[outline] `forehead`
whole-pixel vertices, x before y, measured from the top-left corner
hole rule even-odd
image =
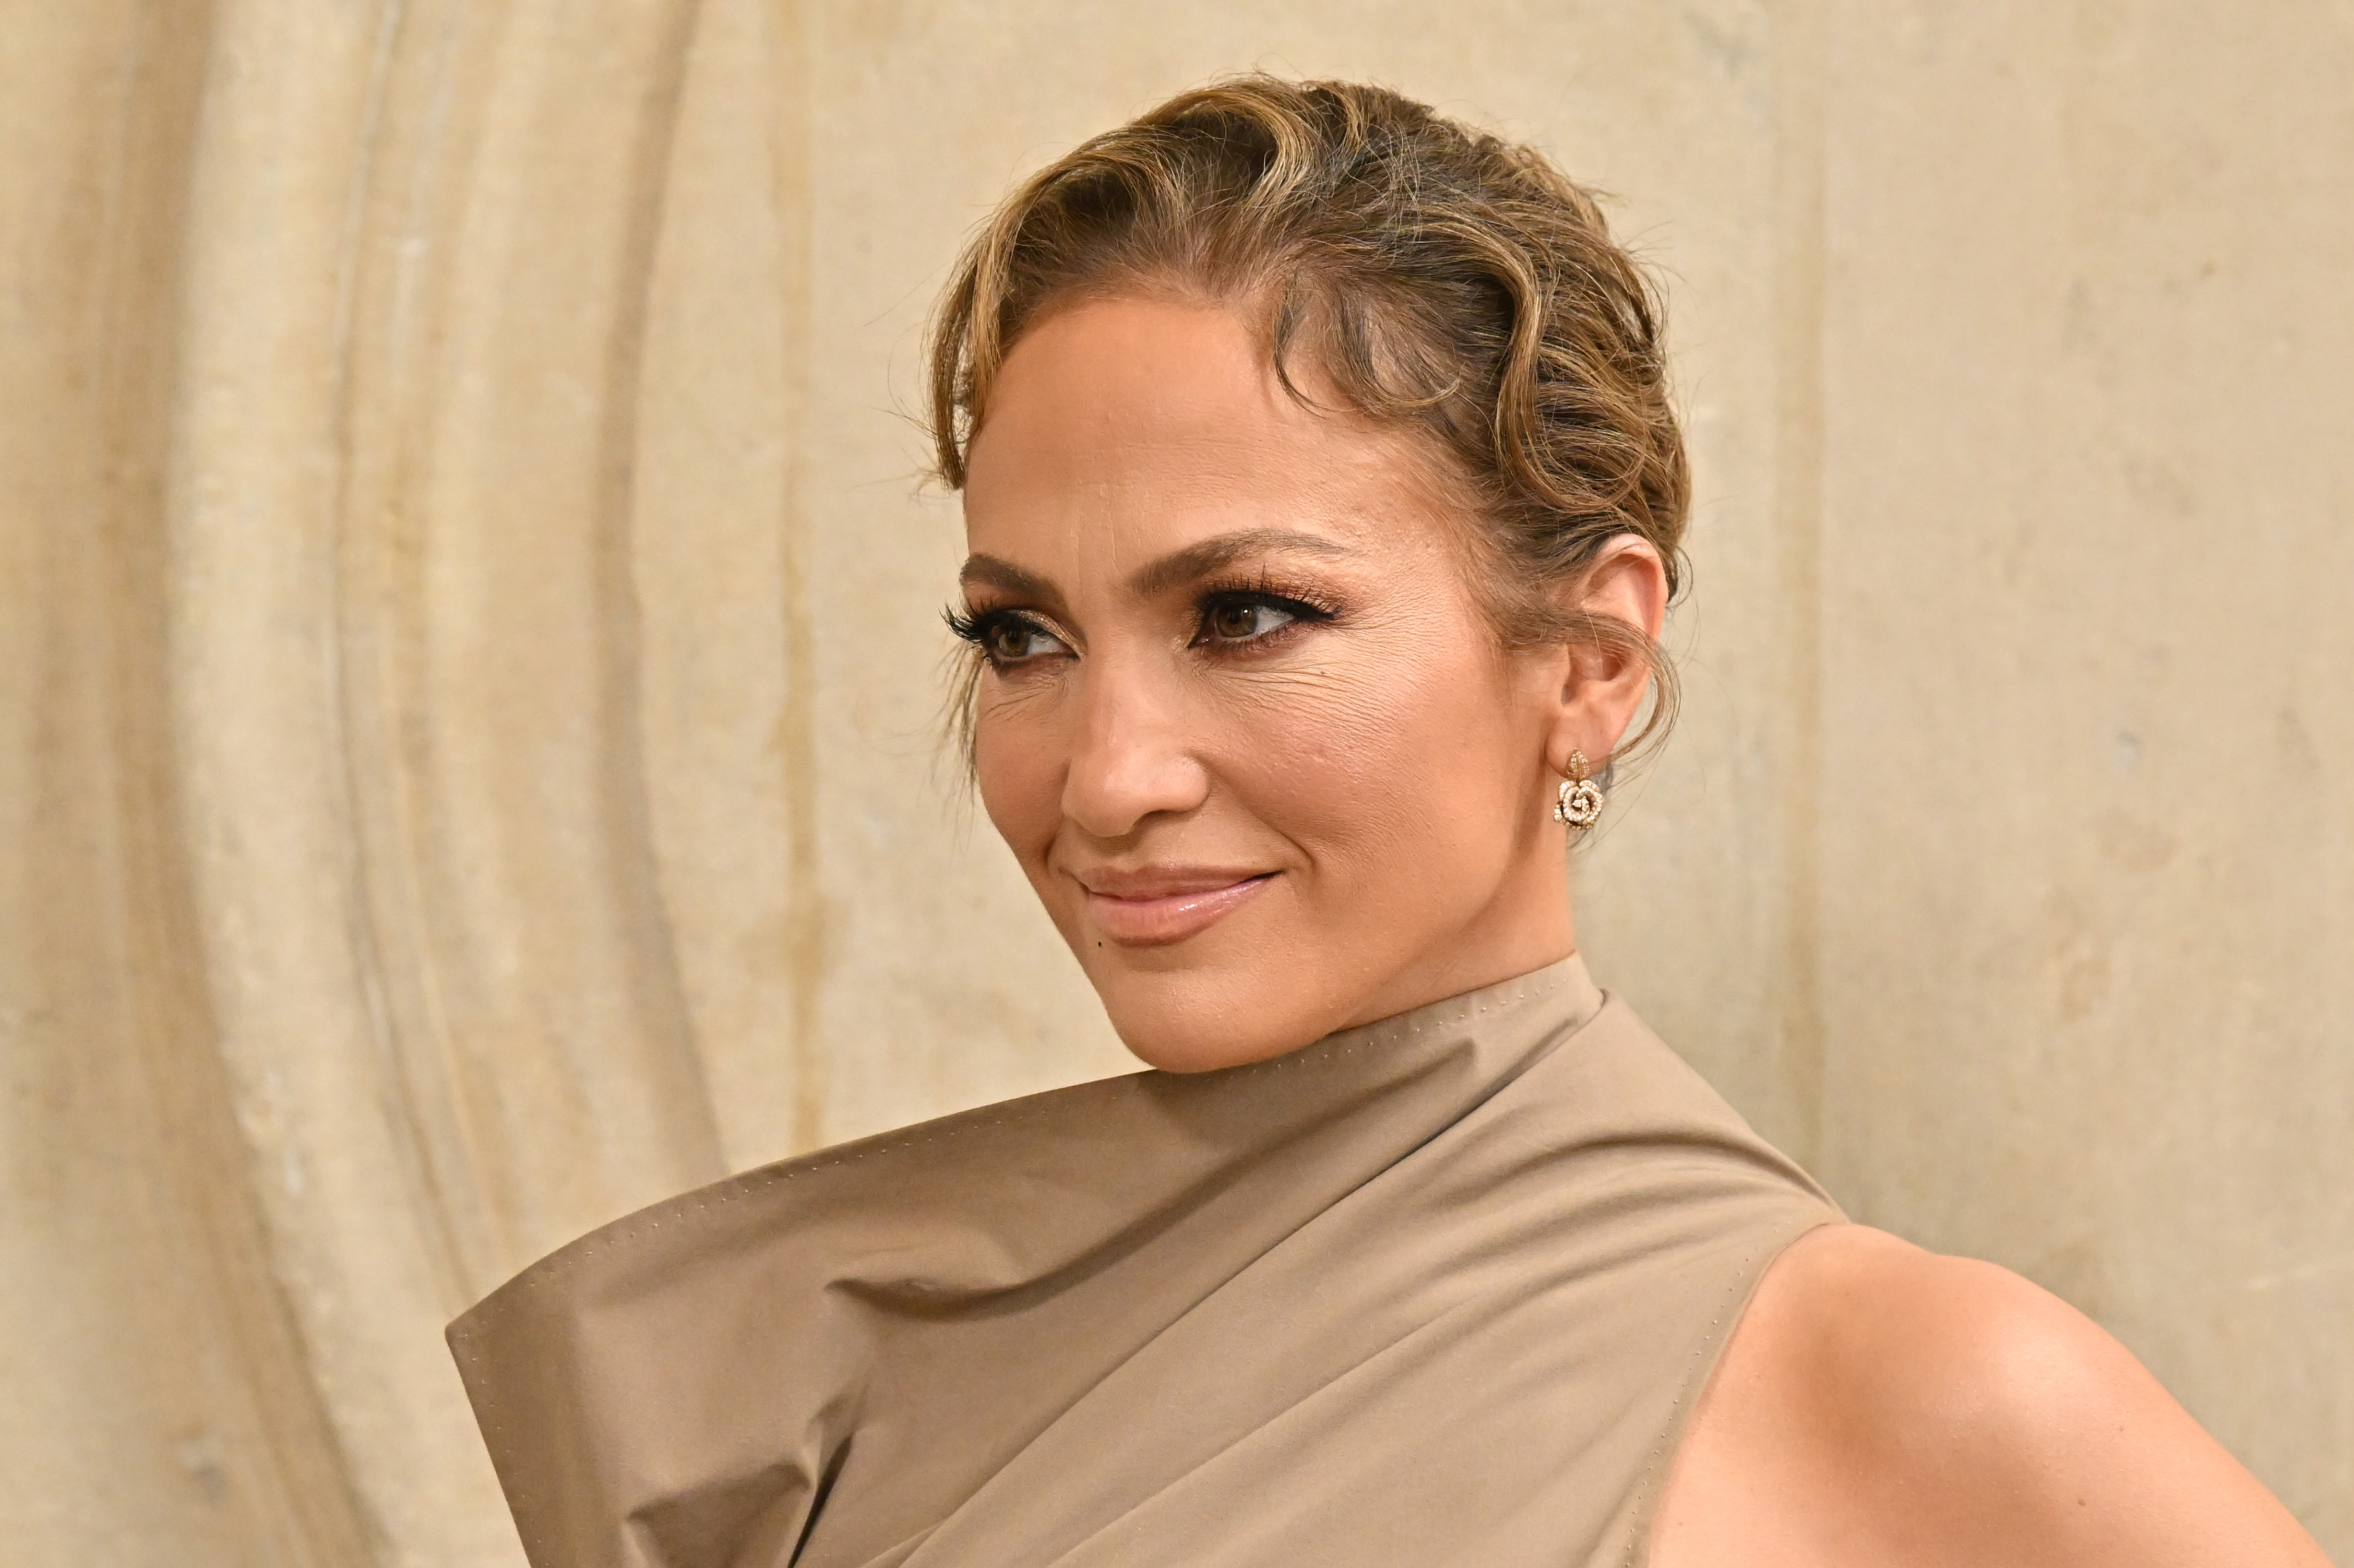
[[[1278,527],[1322,534],[1363,551],[1426,550],[1438,535],[1426,469],[1405,435],[1337,408],[1307,408],[1280,384],[1259,338],[1241,314],[1219,305],[1165,300],[1123,298],[1084,302],[1055,312],[1023,335],[1001,366],[983,427],[971,444],[964,506],[971,549],[1042,568],[1120,570],[1235,528]],[[1297,379],[1310,397],[1329,404],[1320,382],[1303,373]]]

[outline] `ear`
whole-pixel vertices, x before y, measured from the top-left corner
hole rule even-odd
[[[1546,744],[1546,763],[1557,775],[1568,775],[1572,752],[1583,752],[1596,770],[1603,767],[1640,709],[1649,683],[1650,666],[1627,649],[1584,642],[1569,646],[1562,662],[1563,680]],[[1668,597],[1667,571],[1656,547],[1630,533],[1607,539],[1585,574],[1564,588],[1562,609],[1619,621],[1648,642],[1656,641],[1663,626]]]

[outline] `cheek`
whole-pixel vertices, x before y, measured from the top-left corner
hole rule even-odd
[[[1059,748],[1017,705],[991,701],[985,692],[975,719],[973,752],[975,780],[986,815],[1027,870],[1035,870],[1052,842],[1060,821],[1064,761]]]
[[[1433,657],[1427,643],[1404,652],[1384,649],[1280,703],[1270,703],[1249,744],[1232,748],[1225,771],[1244,805],[1308,853],[1336,893],[1477,867],[1509,855],[1515,839],[1511,818],[1526,789],[1525,774],[1541,760],[1540,738],[1522,736],[1512,691],[1500,664],[1478,643]]]

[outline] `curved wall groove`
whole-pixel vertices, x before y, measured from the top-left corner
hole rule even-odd
[[[724,1168],[663,893],[645,773],[634,514],[644,357],[671,154],[695,5],[423,5],[325,18],[306,5],[251,5],[225,14],[200,161],[186,398],[178,428],[174,641],[205,947],[250,1135],[287,1174],[265,1197],[329,1410],[397,1557],[432,1563],[500,1559],[513,1550],[430,1325],[568,1235]]]
[[[1670,629],[1688,689],[1682,730],[1579,859],[1581,928],[1596,968],[1863,1219],[2021,1269],[2112,1327],[2339,1552],[2354,1542],[2354,1366],[2335,1347],[2354,1304],[2348,821],[2354,726],[2345,631],[2349,218],[2332,185],[2354,143],[2354,39],[2325,0],[2169,9],[1793,0],[1502,6],[1454,28],[1346,0],[1152,10],[1020,0],[976,9],[863,0],[0,0],[0,1488],[31,1563],[483,1568],[521,1560],[439,1334],[446,1318],[546,1247],[725,1169],[1129,1065],[1009,856],[940,787],[933,753],[956,513],[921,485],[919,319],[961,237],[1017,175],[1181,85],[1249,63],[1386,80],[1537,141],[1622,199],[1616,220],[1667,266],[1698,485],[1695,591]]]
[[[125,3],[76,7],[71,29],[8,18],[10,90],[0,97],[0,228],[14,247],[0,296],[0,1482],[14,1562],[200,1568],[365,1563],[382,1539],[354,1485],[259,1203],[254,1157],[220,1054],[185,842],[164,624],[170,590],[163,504],[178,361],[194,139],[210,62],[208,6]]]
[[[376,980],[436,1209],[458,1235],[452,1295],[480,1291],[529,1255],[651,1191],[717,1170],[717,1147],[652,865],[637,712],[639,619],[629,571],[633,440],[642,342],[662,182],[693,7],[622,6],[626,18],[579,7],[410,7],[387,82],[370,189],[357,227],[335,520],[346,770],[361,824],[367,928],[394,954]],[[560,69],[582,53],[602,59],[600,74]]]

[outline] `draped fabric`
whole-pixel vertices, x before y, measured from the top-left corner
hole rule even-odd
[[[944,1568],[949,1564],[1551,1565],[1635,1563],[1681,1428],[1758,1276],[1782,1245],[1838,1212],[1572,959],[1540,972],[1347,1032],[1270,1062],[1194,1076],[1147,1072],[1006,1103],[779,1164],[696,1191],[594,1233],[529,1269],[452,1326],[450,1337],[532,1561],[540,1568]]]

